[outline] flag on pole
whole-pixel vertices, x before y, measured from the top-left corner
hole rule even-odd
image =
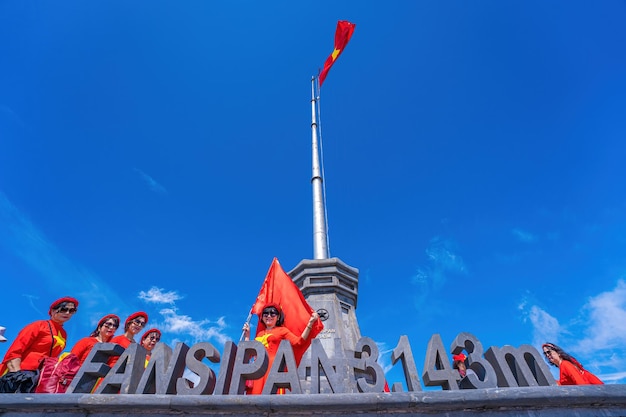
[[[347,21],[338,21],[335,36],[335,45],[334,50],[325,62],[322,70],[319,75],[319,85],[321,86],[326,77],[328,72],[336,60],[343,51],[350,39],[354,31],[356,25]]]
[[[255,303],[252,308],[252,313],[260,316],[265,306],[271,303],[277,304],[282,310],[284,314],[284,321],[283,326],[296,335],[300,337],[306,327],[314,310],[309,306],[300,290],[282,268],[276,258],[274,258],[257,298]],[[319,318],[313,325],[308,338],[301,346],[294,347],[294,353],[296,364],[299,364],[302,357],[310,345],[312,340],[323,330],[323,324]],[[256,334],[265,329],[263,322],[259,320]]]

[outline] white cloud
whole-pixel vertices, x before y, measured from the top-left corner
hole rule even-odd
[[[418,268],[416,274],[411,278],[411,282],[417,287],[415,304],[419,309],[430,297],[431,293],[439,291],[447,281],[450,275],[458,274],[463,275],[467,274],[467,269],[462,258],[453,249],[454,244],[450,241],[434,237],[425,251],[430,265]],[[432,302],[429,306],[430,311],[433,311]]]
[[[533,340],[532,344],[535,346],[540,346],[544,343],[549,342],[556,343],[560,336],[565,331],[559,323],[557,319],[538,306],[534,305],[528,307],[526,302],[524,302],[518,307],[524,315],[524,321],[530,321],[533,327]]]
[[[511,231],[514,236],[520,241],[526,243],[531,243],[536,241],[537,237],[534,235],[530,233],[517,228],[516,228]]]
[[[141,170],[137,168],[134,168],[135,172],[137,172],[142,179],[148,186],[152,191],[158,194],[167,194],[167,190],[160,184],[150,176]]]
[[[165,333],[180,336],[186,336],[191,338],[191,343],[214,340],[223,345],[227,341],[232,339],[223,332],[227,326],[223,317],[218,318],[217,321],[211,321],[207,319],[199,320],[195,320],[186,315],[178,314],[176,307],[163,309],[160,312],[163,318],[163,323],[160,329]],[[184,341],[184,338],[179,339]]]
[[[150,303],[155,303],[172,304],[179,300],[183,298],[176,291],[172,291],[164,292],[162,288],[152,287],[147,291],[140,291],[139,298],[144,301]]]
[[[626,284],[623,280],[619,280],[615,289],[600,294],[591,298],[584,308],[588,311],[589,325],[587,332],[587,336],[578,344],[576,349],[586,354],[602,349],[612,349],[626,346]]]
[[[566,325],[560,324],[558,320],[540,307],[523,302],[519,307],[524,314],[524,318],[530,321],[533,327],[533,345],[539,346],[547,341],[555,343],[579,360],[588,369],[597,374],[604,382],[624,383],[626,379],[626,373],[623,369],[626,358],[626,282],[620,279],[614,289],[590,298],[587,303],[579,308],[579,312],[573,320]]]
[[[169,304],[169,306],[160,310],[161,320],[155,322],[151,320],[152,325],[158,328],[166,335],[171,338],[173,343],[182,342],[189,344],[194,344],[198,342],[206,342],[215,341],[222,345],[227,341],[232,339],[223,332],[228,327],[223,317],[213,321],[208,319],[197,320],[187,315],[180,314],[176,302],[184,298],[175,291],[167,291],[161,288],[156,287],[152,287],[148,290],[139,292],[138,298],[148,303]]]

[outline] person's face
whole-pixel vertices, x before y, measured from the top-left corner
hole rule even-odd
[[[466,367],[465,362],[459,362],[457,366],[460,376],[465,377],[466,375]]]
[[[113,336],[118,327],[118,326],[113,319],[107,319],[102,325],[99,330],[100,337],[101,337],[103,341],[107,341],[111,339]]]
[[[271,328],[271,327],[275,327],[278,319],[278,311],[273,308],[269,308],[262,311],[262,319],[265,326]]]
[[[559,365],[561,361],[561,357],[560,356],[556,351],[551,349],[548,347],[544,347],[543,350],[544,354],[549,361],[555,365]]]
[[[68,302],[63,305],[63,306],[53,310],[52,311],[51,319],[56,322],[62,324],[69,320],[77,310],[74,303]]]
[[[160,337],[158,333],[156,332],[150,332],[142,341],[142,346],[149,351],[151,351],[159,341]]]
[[[138,333],[144,328],[146,324],[146,320],[143,317],[139,316],[141,317],[137,317],[131,321],[128,330],[134,335]]]

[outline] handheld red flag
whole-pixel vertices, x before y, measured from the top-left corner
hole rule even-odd
[[[314,310],[309,306],[300,290],[282,268],[276,257],[274,258],[257,298],[255,303],[252,308],[252,313],[260,316],[265,306],[271,303],[278,305],[282,310],[284,314],[284,321],[283,326],[296,335],[300,336],[307,325]],[[322,331],[324,326],[320,319],[313,324],[309,337],[303,345],[294,347],[294,353],[296,364],[299,364],[302,357],[310,345],[311,341]],[[257,328],[257,335],[265,328],[263,323],[260,319]]]
[[[338,21],[335,36],[335,46],[334,50],[325,62],[322,70],[319,75],[319,85],[321,86],[326,77],[328,72],[336,60],[343,51],[350,39],[355,29],[356,25],[347,21]]]

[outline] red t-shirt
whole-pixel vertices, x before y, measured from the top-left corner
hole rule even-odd
[[[45,357],[58,357],[64,349],[66,344],[67,334],[60,323],[50,320],[40,320],[32,323],[23,328],[19,333],[7,351],[0,367],[0,375],[3,375],[7,370],[6,363],[11,360],[17,358],[21,358],[20,370],[34,370],[38,369],[41,359]]]

